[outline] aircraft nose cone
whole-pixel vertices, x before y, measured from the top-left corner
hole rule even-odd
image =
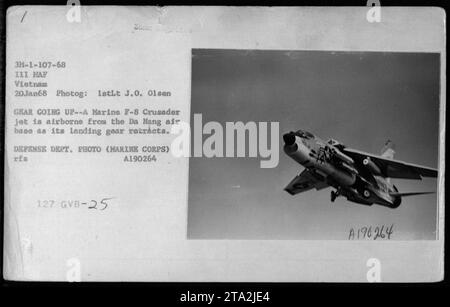
[[[295,134],[292,132],[290,132],[285,134],[284,133],[283,138],[285,145],[290,146],[294,144],[295,142]]]

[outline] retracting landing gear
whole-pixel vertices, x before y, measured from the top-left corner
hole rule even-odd
[[[331,191],[331,202],[334,202],[335,201],[337,197],[341,195],[340,191],[339,189],[335,191]]]

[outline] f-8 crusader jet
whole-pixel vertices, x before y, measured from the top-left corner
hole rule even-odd
[[[420,180],[424,177],[437,177],[438,171],[431,168],[412,164],[392,159],[395,153],[392,142],[388,141],[383,149],[381,156],[371,154],[349,148],[335,140],[331,139],[326,142],[306,131],[299,130],[295,132],[290,132],[283,135],[285,153],[306,168],[288,184],[285,190],[292,195],[313,189],[320,190],[331,186],[337,190],[331,192],[331,199],[333,203],[338,196],[343,196],[352,202],[365,205],[377,204],[391,208],[397,208],[401,203],[403,197],[424,194],[429,194],[435,192],[414,192],[402,193],[390,182],[390,178],[416,179]]]

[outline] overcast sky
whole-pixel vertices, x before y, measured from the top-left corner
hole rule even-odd
[[[396,145],[396,159],[437,168],[438,160],[439,84],[439,55],[430,53],[329,52],[315,51],[248,51],[226,50],[193,50],[191,113],[202,113],[204,121],[234,122],[239,121],[275,121],[280,123],[279,166],[272,169],[260,169],[258,158],[190,158],[189,168],[188,239],[346,239],[351,227],[394,225],[393,240],[435,239],[437,210],[436,194],[403,198],[400,208],[392,209],[376,205],[366,206],[352,203],[341,197],[334,203],[330,202],[330,188],[319,191],[313,190],[293,196],[284,191],[285,186],[304,168],[282,152],[282,134],[291,130],[305,129],[325,140],[333,138],[350,147],[378,155],[386,140],[391,139]],[[423,191],[436,191],[437,179],[425,179],[421,181],[393,179],[400,192]]]

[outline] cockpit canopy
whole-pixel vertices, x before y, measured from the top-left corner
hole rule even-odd
[[[339,150],[343,150],[346,146],[342,144],[338,141],[334,139],[329,139],[327,142],[327,144],[331,145],[339,149]]]
[[[331,145],[336,146],[340,145],[340,141],[339,143],[338,141],[334,139],[330,139],[326,142]]]
[[[306,131],[300,130],[299,130],[295,132],[295,135],[299,136],[301,138],[309,139],[313,139],[315,138],[314,135]]]

